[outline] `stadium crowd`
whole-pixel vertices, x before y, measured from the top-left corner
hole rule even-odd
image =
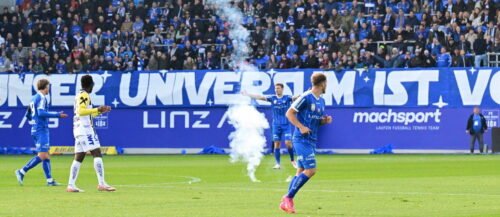
[[[327,0],[246,0],[235,3],[244,13],[243,25],[251,31],[249,43],[251,49],[248,61],[262,68],[270,69],[303,68],[318,68],[332,70],[363,68],[456,67],[487,66],[487,53],[500,53],[500,13],[498,0],[358,0],[347,1]],[[37,73],[78,73],[87,71],[110,70],[124,71],[159,70],[227,69],[233,47],[228,35],[228,20],[215,15],[215,8],[196,0],[18,0],[17,7],[5,8],[0,13],[0,71],[21,73],[29,71]]]

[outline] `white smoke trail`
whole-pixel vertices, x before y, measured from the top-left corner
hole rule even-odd
[[[242,161],[247,163],[247,174],[254,183],[260,181],[255,177],[256,168],[260,165],[266,143],[266,139],[264,136],[264,130],[270,127],[264,115],[249,103],[248,99],[242,98],[236,98],[233,103],[228,107],[228,118],[236,130],[229,135],[231,151],[230,157],[232,163]],[[244,73],[258,73],[258,68],[245,62],[248,57],[249,52],[248,41],[250,33],[245,27],[241,25],[243,19],[243,15],[239,9],[231,4],[235,0],[207,0],[206,3],[216,7],[216,13],[223,19],[229,21],[228,25],[229,37],[232,41],[233,47],[233,52],[230,64],[240,76]]]
[[[243,104],[238,104],[231,106],[228,110],[228,116],[232,125],[235,127],[235,131],[230,134],[229,139],[231,140],[230,144],[231,150],[231,162],[243,161],[247,163],[247,174],[254,183],[260,181],[256,178],[255,173],[257,168],[260,164],[262,158],[266,140],[263,135],[264,129],[269,128],[269,124],[263,114],[259,112],[252,106]]]

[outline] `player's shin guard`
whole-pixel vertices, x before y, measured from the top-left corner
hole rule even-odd
[[[103,162],[101,157],[95,157],[94,160],[94,166],[97,176],[99,184],[100,185],[106,185],[104,178],[104,169]]]
[[[280,148],[275,148],[274,152],[277,165],[278,164],[280,164],[280,153],[281,155],[280,150]]]
[[[82,163],[75,160],[74,160],[71,166],[69,179],[68,186],[73,187],[75,187],[75,183],[78,176],[79,171],[81,164]]]
[[[34,157],[20,170],[21,172],[21,173],[25,174],[27,172],[31,169],[38,165],[38,164],[43,161],[39,158],[41,157],[36,156]]]
[[[46,159],[42,161],[42,164],[43,168],[47,181],[47,182],[51,182],[53,181],[51,173],[51,168],[50,159]]]
[[[310,178],[303,173],[300,174],[300,175],[296,177],[294,185],[291,187],[287,195],[288,198],[293,198],[300,189],[309,179]]]

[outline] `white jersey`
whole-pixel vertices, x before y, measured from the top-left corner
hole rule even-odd
[[[75,96],[74,108],[73,129],[74,137],[83,136],[94,135],[95,131],[93,121],[93,117],[99,115],[97,108],[93,108],[90,98],[87,92],[82,90]]]

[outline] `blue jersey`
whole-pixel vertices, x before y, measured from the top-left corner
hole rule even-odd
[[[482,123],[480,115],[476,114],[474,114],[473,119],[473,131],[476,132],[481,132],[482,127]]]
[[[294,143],[297,142],[312,144],[316,145],[318,137],[318,130],[324,113],[325,107],[325,102],[323,98],[316,98],[311,91],[307,91],[300,96],[292,105],[291,108],[298,112],[297,117],[299,121],[303,125],[307,127],[311,130],[310,134],[303,135],[297,127],[294,132],[293,139]]]
[[[442,54],[438,54],[437,60],[436,63],[437,67],[450,67],[451,65],[451,57],[448,53],[444,53]]]
[[[289,124],[289,122],[287,118],[286,117],[286,113],[287,111],[290,107],[293,101],[292,96],[288,95],[284,95],[281,97],[273,96],[269,96],[265,98],[271,103],[273,116],[273,125],[280,125]]]
[[[52,117],[60,117],[59,113],[53,112],[48,112],[48,110],[49,106],[46,98],[43,94],[39,93],[38,93],[33,97],[25,116],[29,120],[31,125],[32,125],[32,129],[31,132],[34,133],[41,131],[48,130],[48,119]]]

